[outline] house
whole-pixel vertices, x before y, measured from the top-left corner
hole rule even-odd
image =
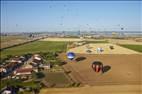
[[[39,54],[35,54],[34,56],[33,54],[31,65],[34,65],[32,66],[36,67],[43,63],[43,61],[40,55]]]
[[[16,56],[12,58],[11,58],[5,62],[9,62],[3,67],[9,68],[7,69],[11,68],[15,68],[23,64],[22,58],[25,58],[23,57],[21,58],[17,56]]]
[[[6,61],[12,63],[18,62],[16,63],[20,63],[24,62],[25,58],[26,57],[20,56],[16,56],[12,58],[11,58],[8,60]]]
[[[39,54],[35,54],[34,56],[33,54],[33,62],[38,63],[42,63],[42,59],[40,55]]]
[[[1,93],[4,94],[12,94],[11,90],[5,90]]]
[[[51,65],[49,64],[42,64],[41,63],[40,68],[42,68],[46,70],[50,69],[51,67]]]
[[[33,68],[21,68],[14,71],[14,76],[11,78],[15,78],[19,79],[19,78],[23,79],[27,79],[31,78],[33,70]]]
[[[16,72],[16,75],[30,75],[32,73],[33,69],[31,68],[21,68],[19,69],[18,69],[14,72]]]
[[[6,68],[0,67],[0,77],[3,77],[7,72]]]
[[[0,67],[0,74],[2,72],[6,72],[6,69],[2,67]]]

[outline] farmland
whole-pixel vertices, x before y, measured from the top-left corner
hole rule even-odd
[[[0,89],[5,87],[7,85],[12,85],[16,86],[17,85],[26,86],[37,87],[38,86],[33,80],[28,82],[24,82],[19,80],[9,79],[11,80],[2,80],[1,82]]]
[[[66,58],[62,58],[65,57],[65,54],[61,54],[60,58],[61,58],[67,62],[68,62],[64,67],[66,71],[71,71],[70,75],[78,81],[85,85],[109,85],[126,84],[140,84],[140,83],[142,79],[140,77],[141,67],[141,55],[137,54],[126,55],[120,54],[122,55],[116,55],[108,54],[110,55],[104,54],[99,55],[83,54],[76,54],[76,58],[71,61]],[[105,66],[110,66],[110,70],[103,74],[97,73],[95,73],[91,67],[92,62],[94,62],[95,61],[101,61],[104,65]],[[79,61],[74,60],[79,57],[85,57],[86,59]]]
[[[7,49],[6,49],[2,51],[1,52],[1,58],[4,58],[8,55],[20,55],[28,53],[32,53],[45,52],[52,52],[61,51],[65,51],[66,49],[67,42],[53,42],[49,41],[51,42],[47,41],[37,41],[35,42],[34,42],[26,44],[19,46],[14,47]]]
[[[140,88],[141,90],[142,88],[142,87],[138,85],[111,85],[107,86],[88,86],[84,87],[72,88],[58,88],[42,89],[40,92],[40,94],[141,94]]]
[[[50,88],[41,90],[41,94],[49,93],[50,94],[69,94],[66,92],[70,91],[74,94],[82,94],[84,93],[83,89],[87,89],[91,88],[89,92],[92,94],[91,91],[94,89],[99,89],[99,90],[95,92],[100,92],[102,88],[103,87],[107,89],[109,89],[106,87],[110,87],[111,89],[116,86],[124,92],[130,91],[132,90],[129,89],[135,88],[131,91],[138,93],[139,94],[140,90],[139,86],[141,85],[141,76],[140,78],[141,70],[141,45],[135,45],[125,44],[119,45],[111,43],[107,43],[109,42],[105,40],[91,40],[87,41],[87,44],[79,46],[76,46],[67,50],[67,46],[70,42],[74,42],[74,38],[72,41],[69,41],[71,40],[66,38],[64,41],[63,37],[60,41],[58,37],[57,39],[59,40],[49,38],[51,39],[37,41],[18,46],[6,49],[2,51],[1,52],[1,57],[4,58],[8,56],[9,55],[20,55],[30,53],[38,53],[43,52],[42,56],[48,60],[46,61],[53,61],[49,59],[54,59],[52,56],[54,55],[46,54],[46,55],[43,53],[58,52],[63,52],[61,53],[60,53],[58,58],[62,61],[64,61],[68,63],[62,66],[65,71],[65,72],[69,72],[69,74],[65,74],[64,75],[64,71],[60,72],[59,72],[57,68],[56,72],[50,72],[46,71],[45,74],[45,78],[43,78],[47,83],[56,85],[52,87],[68,87],[72,84],[68,78],[65,76],[70,77],[70,78],[73,82],[78,83],[79,83],[84,87],[75,88],[71,88],[62,90],[57,89],[57,92],[55,88],[53,89]],[[96,74],[91,67],[92,62],[97,60],[102,62],[104,66],[110,66],[110,70],[109,70],[105,73],[101,74],[101,73]],[[66,52],[68,52],[69,51],[74,52],[76,55],[75,59],[71,61],[67,59]],[[102,47],[104,51],[100,54],[96,52],[97,47]],[[86,45],[89,45],[89,49],[93,50],[91,54],[86,52]],[[77,57],[78,59],[80,57],[85,57],[85,59],[80,61],[76,61]],[[111,44],[114,48],[113,50],[109,48]],[[126,85],[126,89],[122,89],[124,85]],[[28,84],[32,85],[32,82]],[[75,91],[77,90],[81,91],[79,92]],[[79,41],[81,40],[76,40]],[[87,87],[84,86],[89,86]]]
[[[14,36],[2,36],[0,37],[1,39],[0,43],[1,41],[1,47],[0,48],[3,48],[11,46],[17,44],[25,42],[31,39],[25,36],[20,36],[16,35]]]
[[[126,44],[128,45],[124,44],[126,45],[120,45],[123,47],[133,50],[140,52],[142,52],[142,45],[134,45]]]
[[[72,83],[71,82],[70,80],[69,80],[64,72],[48,72],[46,71],[44,72],[45,76],[44,80],[48,83],[54,86],[55,87],[64,87]]]
[[[100,44],[96,43],[91,43],[89,44],[88,44],[81,46],[69,49],[68,52],[82,53],[85,54],[138,54],[138,52],[125,48],[118,45],[107,43],[98,43]],[[96,49],[100,47],[103,48],[103,52],[99,53],[98,53]],[[111,49],[108,47],[113,46],[114,49]],[[87,52],[88,48],[91,52],[89,53]],[[137,49],[141,49],[139,48],[141,47],[137,48]]]

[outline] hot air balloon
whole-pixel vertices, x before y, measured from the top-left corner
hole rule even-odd
[[[124,30],[124,28],[121,28],[121,30]]]
[[[73,60],[75,57],[75,53],[71,52],[68,52],[67,54],[67,58],[71,60]]]
[[[103,64],[99,61],[94,61],[92,64],[92,68],[95,72],[99,73],[97,72],[102,72],[103,68]]]

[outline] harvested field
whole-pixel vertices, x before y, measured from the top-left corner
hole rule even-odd
[[[142,86],[140,85],[110,85],[108,86],[91,86],[90,88],[90,86],[75,88],[58,88],[46,89],[42,89],[40,92],[40,94],[141,94]]]
[[[102,41],[100,42],[105,41],[107,40],[103,39],[88,39],[74,38],[47,38],[45,39],[40,40],[43,41],[66,41],[70,42],[79,41]]]
[[[69,61],[71,60],[67,60],[65,52],[59,56],[62,60],[63,60],[67,62],[68,63],[64,65],[65,70],[67,71],[71,71],[70,75],[77,81],[80,82],[85,85],[87,84],[88,85],[116,85],[121,84],[125,85],[132,84],[141,84],[142,78],[141,79],[142,65],[142,55],[135,54],[127,55],[120,55],[106,54],[98,55],[76,54],[76,58],[81,57],[86,57],[86,59],[78,62],[74,61],[76,60]],[[105,73],[95,73],[91,66],[93,61],[100,61],[102,62],[104,66],[108,65],[112,68],[110,70]]]
[[[134,51],[120,46],[113,44],[104,43],[100,43],[98,44],[88,44],[81,46],[69,49],[68,52],[73,52],[83,54],[139,54],[139,52]],[[102,48],[104,51],[98,53],[97,50],[97,48]],[[110,49],[110,46],[113,46],[114,49]],[[88,48],[91,52],[87,52]]]
[[[131,39],[128,40],[124,39],[109,39],[110,44],[111,43],[118,44],[129,44],[142,45],[142,41],[137,41],[141,39],[131,40],[133,39],[129,40]]]
[[[0,48],[4,48],[7,47],[18,44],[23,43],[30,40],[28,37],[24,36],[1,36],[1,42],[0,40],[1,44],[1,47]]]
[[[77,38],[47,38],[45,39],[40,40],[42,41],[81,41],[81,39]]]

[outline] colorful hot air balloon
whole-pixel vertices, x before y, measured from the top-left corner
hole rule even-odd
[[[71,60],[73,60],[75,57],[75,53],[71,52],[68,52],[67,54],[67,58]]]
[[[92,63],[92,67],[95,72],[102,72],[103,68],[103,64],[99,61],[95,61]]]

